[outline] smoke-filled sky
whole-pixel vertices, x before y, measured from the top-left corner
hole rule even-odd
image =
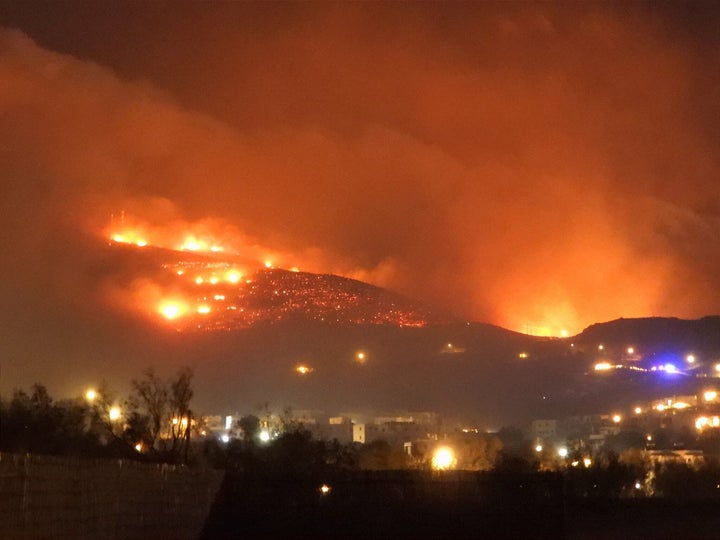
[[[155,226],[212,220],[269,249],[290,254],[301,268],[358,277],[467,317],[516,329],[580,330],[593,322],[615,318],[657,315],[696,317],[720,312],[720,8],[717,3],[439,3],[11,2],[0,3],[0,196],[4,319],[13,339],[51,304],[104,306],[103,282],[110,273],[92,251],[111,214],[124,210]]]

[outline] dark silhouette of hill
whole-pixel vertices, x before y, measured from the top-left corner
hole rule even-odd
[[[720,316],[710,316],[695,320],[686,320],[675,318],[663,318],[659,317],[627,319],[623,318],[603,323],[596,323],[585,329],[575,340],[581,346],[591,346],[597,343],[604,343],[612,347],[623,348],[630,346],[647,351],[654,351],[671,349],[692,352],[720,349]]]
[[[712,336],[705,340],[708,321],[668,321],[690,330],[688,336],[697,336],[697,342],[680,337],[675,341],[666,329],[658,338],[658,345],[651,351],[652,335],[642,342],[633,331],[636,325],[613,327],[614,339],[605,339],[606,347],[600,352],[594,345],[596,336],[590,333],[567,339],[552,339],[527,336],[487,324],[465,323],[429,325],[422,328],[401,328],[389,325],[333,325],[296,319],[231,333],[218,340],[216,334],[201,337],[204,352],[223,347],[215,356],[219,358],[234,350],[236,359],[227,359],[218,373],[243,371],[237,380],[250,404],[266,400],[305,409],[321,409],[335,412],[381,410],[431,410],[489,428],[544,417],[554,418],[582,414],[611,412],[621,406],[632,407],[638,402],[676,394],[693,393],[708,385],[708,379],[695,379],[696,370],[711,370],[720,350],[711,348]],[[649,353],[638,363],[664,361],[663,349],[680,360],[679,352],[692,343],[699,344],[691,350],[699,351],[696,369],[670,378],[658,373],[619,370],[607,373],[594,372],[593,365],[600,360],[622,361],[622,352],[627,343],[646,343]],[[301,362],[314,370],[306,376],[299,376],[293,368]],[[356,351],[365,351],[367,361],[360,366],[355,360]],[[232,379],[231,375],[221,380],[228,385]]]

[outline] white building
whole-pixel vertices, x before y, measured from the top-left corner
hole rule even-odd
[[[534,439],[543,442],[549,442],[554,441],[557,437],[557,420],[553,419],[538,419],[531,422],[531,432]]]

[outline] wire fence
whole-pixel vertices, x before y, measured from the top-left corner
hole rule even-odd
[[[97,539],[170,538],[179,540],[198,538],[221,483],[223,472],[160,464],[148,464],[122,460],[83,460],[75,458],[9,454],[0,454],[0,538],[17,539]]]

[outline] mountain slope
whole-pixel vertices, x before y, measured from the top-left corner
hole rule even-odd
[[[708,372],[720,355],[720,316],[693,321],[673,319],[624,319],[593,325],[571,339],[536,338],[486,324],[459,322],[381,288],[341,277],[265,268],[250,271],[225,255],[202,255],[161,250],[112,251],[123,259],[141,257],[143,273],[154,267],[156,280],[180,295],[189,306],[208,306],[207,313],[189,309],[183,317],[172,318],[153,330],[153,354],[196,367],[199,395],[206,395],[202,408],[216,412],[252,411],[268,401],[278,408],[321,409],[329,412],[387,410],[430,410],[488,427],[540,418],[608,411],[636,400],[686,391],[708,382],[694,375]],[[649,369],[658,362],[676,361],[683,374],[674,378],[662,377]],[[619,370],[598,374],[592,367],[601,360],[614,365],[630,362],[648,371]],[[691,352],[698,356],[692,370],[685,370],[681,360]],[[298,364],[309,368],[305,375],[295,371]],[[243,278],[232,279],[234,271]]]
[[[112,244],[111,255],[115,260],[113,268],[129,268],[130,279],[151,279],[164,294],[156,303],[145,306],[148,311],[171,321],[178,330],[230,331],[267,322],[276,322],[291,319],[305,319],[336,324],[387,324],[402,327],[417,327],[448,322],[454,319],[383,288],[340,276],[286,270],[269,266],[259,267],[237,255],[183,252],[150,247],[141,248]]]

